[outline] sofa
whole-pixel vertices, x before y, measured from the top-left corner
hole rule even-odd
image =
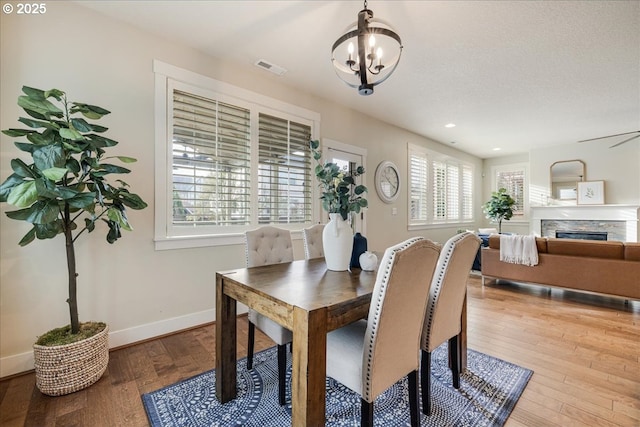
[[[536,244],[539,262],[536,266],[528,266],[500,261],[500,236],[496,234],[489,237],[489,246],[481,249],[481,272],[483,285],[486,279],[502,279],[519,282],[524,282],[621,297],[627,299],[640,300],[640,243],[568,239],[544,238],[536,237]]]

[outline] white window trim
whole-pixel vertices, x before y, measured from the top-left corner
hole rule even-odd
[[[496,165],[491,167],[491,180],[492,178],[491,186],[492,192],[498,191],[497,184],[497,174],[500,172],[509,172],[522,170],[524,174],[523,191],[523,215],[519,216],[515,216],[508,222],[513,223],[529,223],[529,172],[527,163],[515,163],[513,164]]]
[[[411,154],[414,153],[426,155],[428,162],[428,178],[427,191],[429,192],[428,197],[427,220],[422,223],[411,223],[411,171],[409,166],[406,170],[407,175],[406,180],[407,184],[407,197],[408,201],[407,208],[407,230],[412,231],[428,229],[437,229],[457,227],[473,227],[476,221],[475,210],[472,203],[472,211],[474,215],[471,219],[451,221],[443,220],[434,220],[433,216],[432,171],[432,162],[435,160],[446,162],[453,162],[459,165],[462,172],[462,166],[470,166],[474,180],[473,185],[475,189],[475,166],[471,163],[449,155],[447,155],[415,144],[407,143],[407,164],[411,166]],[[462,208],[459,213],[462,215]],[[474,194],[474,200],[476,199]]]
[[[312,139],[318,139],[320,124],[320,114],[312,111],[220,81],[157,60],[153,60],[153,65],[155,92],[154,108],[155,112],[155,216],[154,236],[155,250],[162,250],[244,244],[244,232],[233,231],[221,234],[197,234],[186,236],[171,236],[169,215],[172,211],[172,202],[168,196],[168,190],[171,186],[171,176],[168,172],[172,166],[168,163],[171,158],[168,142],[170,126],[168,115],[168,108],[171,80],[217,93],[260,106],[263,112],[275,112],[312,122]],[[301,238],[302,224],[281,225],[280,226],[291,229],[293,238]],[[317,211],[312,210],[312,223],[318,223]],[[312,185],[312,199],[317,199],[315,186]]]

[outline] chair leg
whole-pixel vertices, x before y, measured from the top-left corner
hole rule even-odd
[[[420,417],[418,407],[418,371],[416,370],[409,373],[408,376],[409,396],[410,414],[411,427],[420,427]]]
[[[255,334],[255,325],[249,320],[248,327],[248,332],[247,355],[247,369],[251,370],[253,363],[254,344]]]
[[[364,399],[361,399],[361,427],[373,427],[374,406],[374,402],[368,402]]]
[[[422,349],[421,370],[421,377],[422,399],[422,411],[425,415],[429,416],[431,415],[430,388],[430,383],[431,353]]]
[[[448,345],[449,355],[451,362],[452,380],[453,386],[456,390],[460,388],[460,364],[459,343],[460,335],[457,335],[449,339]]]
[[[285,404],[286,386],[286,344],[282,345],[277,345],[278,371],[279,395],[279,403],[281,406]]]

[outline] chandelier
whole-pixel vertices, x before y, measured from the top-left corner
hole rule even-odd
[[[400,38],[390,25],[384,21],[373,17],[373,12],[367,8],[367,1],[364,0],[364,9],[359,12],[357,21],[351,24],[332,46],[332,62],[337,75],[350,87],[357,88],[360,95],[369,95],[373,93],[375,86],[385,81],[395,70],[399,62],[403,46]]]

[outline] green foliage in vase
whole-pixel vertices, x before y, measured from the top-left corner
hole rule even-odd
[[[138,210],[148,206],[138,195],[128,191],[128,183],[116,178],[115,184],[107,182],[109,175],[130,173],[130,169],[107,162],[111,158],[126,164],[136,162],[134,158],[122,156],[105,157],[105,150],[119,143],[104,136],[107,128],[89,121],[98,120],[110,112],[100,107],[84,103],[68,101],[65,92],[55,89],[46,91],[24,86],[17,102],[28,116],[17,119],[27,128],[2,130],[3,134],[27,140],[15,142],[16,147],[30,155],[33,163],[28,164],[19,158],[12,159],[10,164],[13,172],[0,186],[0,202],[7,202],[19,209],[5,213],[9,218],[28,222],[33,226],[18,244],[23,247],[36,239],[51,239],[62,233],[65,238],[69,284],[69,303],[71,334],[77,334],[80,328],[76,294],[77,276],[74,243],[84,232],[91,233],[100,221],[107,226],[106,240],[113,244],[121,235],[121,230],[132,230],[126,214],[126,207]]]
[[[507,192],[506,188],[500,188],[497,192],[493,192],[490,200],[483,205],[483,210],[487,218],[498,223],[498,232],[501,233],[501,225],[503,220],[510,220],[513,215],[514,206],[516,202]]]
[[[365,185],[356,185],[355,178],[365,173],[363,166],[357,166],[354,172],[350,173],[341,169],[336,163],[330,162],[322,162],[321,157],[320,144],[318,140],[311,140],[309,144],[312,155],[317,164],[314,171],[322,191],[321,197],[323,209],[329,213],[340,213],[343,219],[346,220],[351,212],[359,213],[361,209],[367,207],[368,203],[364,195],[368,190]]]

